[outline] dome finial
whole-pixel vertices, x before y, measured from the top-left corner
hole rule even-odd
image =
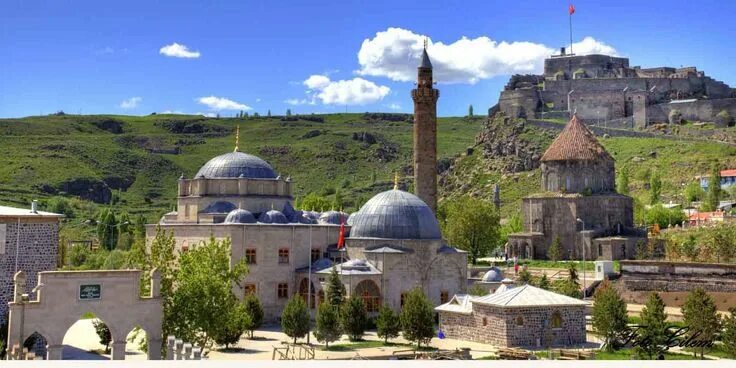
[[[239,125],[237,125],[236,130],[236,135],[235,140],[236,138],[234,152],[239,152]]]
[[[394,190],[398,190],[399,177],[398,172],[395,172],[394,179]]]

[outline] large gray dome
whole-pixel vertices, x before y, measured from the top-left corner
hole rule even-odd
[[[272,167],[264,160],[258,157],[248,154],[236,151],[218,156],[210,160],[203,166],[199,170],[194,178],[202,177],[209,178],[236,178],[240,177],[249,178],[265,178],[272,179],[278,177]]]
[[[415,239],[442,239],[439,224],[431,209],[418,197],[410,193],[395,189],[380,193],[372,198],[356,213],[350,216],[350,222],[351,226],[350,237],[359,238]]]
[[[242,209],[235,209],[228,214],[224,222],[226,224],[236,224],[255,223],[257,222],[255,216],[249,211]]]

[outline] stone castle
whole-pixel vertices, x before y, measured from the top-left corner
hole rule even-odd
[[[630,67],[628,58],[596,54],[580,56],[565,54],[564,47],[559,55],[554,55],[544,61],[544,75],[514,75],[500,95],[498,108],[508,116],[530,118],[569,118],[572,112],[576,112],[579,119],[587,123],[607,121],[610,126],[626,128],[642,128],[653,123],[679,122],[669,118],[672,112],[679,119],[708,122],[716,122],[723,125],[733,124],[733,118],[736,114],[736,91],[726,84],[709,77],[695,67],[674,68],[670,67],[642,68],[638,66]],[[724,111],[728,112],[729,120],[720,119]]]

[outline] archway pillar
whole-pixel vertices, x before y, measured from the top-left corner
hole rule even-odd
[[[113,341],[111,344],[112,347],[111,352],[111,356],[112,360],[125,360],[126,342],[124,339],[122,341],[118,340]]]
[[[47,345],[46,350],[47,348],[47,360],[62,360],[63,356],[63,345]]]
[[[162,340],[161,338],[152,338],[152,336],[147,336],[147,345],[148,343],[147,356],[148,360],[161,360],[161,356]]]

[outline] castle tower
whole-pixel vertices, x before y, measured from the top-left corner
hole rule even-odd
[[[421,199],[436,213],[437,199],[437,124],[436,102],[439,96],[439,91],[433,87],[433,78],[432,65],[426,52],[426,40],[418,69],[417,87],[411,91],[414,103],[413,148],[413,166],[415,182],[415,194]]]

